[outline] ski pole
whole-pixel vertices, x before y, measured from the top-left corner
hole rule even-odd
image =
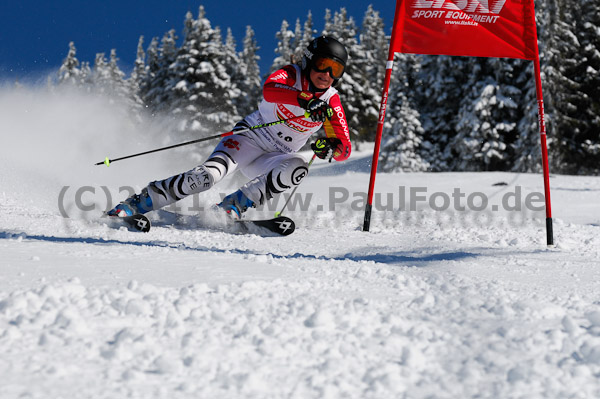
[[[275,217],[277,217],[281,216],[281,215],[287,206],[291,199],[294,194],[299,186],[295,186],[293,190],[289,196],[288,197],[282,208],[279,212],[275,212]],[[310,168],[316,157],[316,153],[315,155],[314,153],[311,159],[308,164],[308,168]]]
[[[192,144],[228,136],[237,133],[245,132],[250,130],[262,128],[277,125],[307,117],[309,117],[308,111],[303,115],[297,116],[290,118],[267,123],[235,130],[186,142],[169,146],[147,151],[126,156],[114,159],[105,158],[105,160],[94,164],[95,165],[100,165],[104,164],[108,167],[112,163],[118,161],[140,156],[149,154],[174,148]]]

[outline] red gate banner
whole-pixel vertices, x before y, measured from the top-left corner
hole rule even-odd
[[[368,196],[365,212],[363,231],[369,231],[372,209],[372,203],[381,141],[387,105],[389,87],[394,61],[394,53],[402,53],[527,59],[533,61],[538,108],[546,207],[546,226],[548,247],[553,245],[553,234],[550,196],[549,173],[541,78],[534,5],[534,0],[397,0],[389,51],[372,162]]]
[[[394,52],[424,54],[511,58],[534,60],[537,56],[537,36],[533,0],[406,0],[397,2],[397,12],[394,29],[395,33],[391,47]]]

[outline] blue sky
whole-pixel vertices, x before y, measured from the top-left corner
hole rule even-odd
[[[336,11],[344,6],[360,27],[367,5],[372,4],[384,19],[387,35],[391,32],[395,4],[395,0],[351,1],[326,1],[302,0],[293,2],[273,1],[210,0],[202,1],[173,0],[169,1],[147,0],[112,0],[75,2],[63,0],[44,1],[36,0],[7,0],[0,3],[0,13],[2,20],[0,27],[0,79],[25,81],[39,79],[60,66],[68,51],[68,43],[74,40],[79,60],[93,63],[96,53],[103,52],[108,55],[111,49],[116,48],[122,69],[129,71],[134,61],[139,35],[145,35],[145,48],[153,36],[162,37],[167,30],[174,29],[181,36],[185,13],[190,9],[196,18],[199,5],[204,5],[207,15],[213,26],[220,26],[224,33],[230,26],[240,48],[248,24],[255,30],[261,58],[261,72],[265,73],[274,55],[273,51],[276,45],[275,33],[280,29],[282,20],[286,19],[293,27],[297,18],[304,22],[309,10],[312,12],[315,29],[323,29],[325,9]]]

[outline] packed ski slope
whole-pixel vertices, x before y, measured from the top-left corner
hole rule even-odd
[[[3,90],[0,95],[0,124],[2,132],[0,194],[0,398],[564,398],[600,398],[600,177],[552,176],[556,248],[545,246],[544,212],[538,200],[543,187],[540,175],[501,173],[380,174],[377,180],[378,198],[370,232],[361,231],[371,149],[364,145],[344,164],[316,162],[287,214],[296,220],[297,232],[286,238],[230,234],[198,208],[211,205],[236,186],[237,177],[201,197],[180,204],[181,218],[167,212],[149,214],[155,225],[149,234],[128,231],[98,217],[108,204],[126,197],[125,185],[138,189],[148,182],[193,167],[207,151],[191,148],[101,167],[91,165],[107,156],[119,156],[189,139],[161,132],[155,124],[138,128],[113,105],[89,97],[25,90]],[[271,216],[280,204],[254,211],[254,216]]]

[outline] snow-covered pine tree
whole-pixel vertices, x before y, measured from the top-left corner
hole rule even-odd
[[[76,56],[76,48],[72,40],[69,44],[69,50],[67,55],[58,71],[58,84],[64,84],[68,85],[77,86],[80,84],[80,76],[81,72],[79,68],[79,62]]]
[[[289,29],[289,23],[283,19],[280,30],[276,33],[276,37],[278,40],[277,47],[274,52],[278,55],[274,59],[268,74],[270,74],[291,62],[292,56],[294,53],[294,32]]]
[[[593,174],[600,174],[600,163],[598,162],[600,154],[600,4],[594,0],[582,0],[580,4],[581,16],[577,19],[578,23],[577,32],[578,39],[581,45],[581,58],[582,64],[579,68],[579,72],[576,78],[580,84],[580,90],[584,94],[581,98],[581,117],[585,122],[580,135],[575,138],[580,149],[577,162],[579,166],[578,173]]]
[[[143,75],[138,77],[138,87],[137,94],[143,106],[150,109],[150,106],[145,102],[151,83],[154,79],[158,70],[158,60],[159,56],[158,41],[158,37],[153,37],[145,53],[145,66]]]
[[[312,12],[309,10],[306,21],[304,22],[303,33],[303,38],[300,44],[303,50],[305,49],[315,36],[317,31],[314,27],[313,17],[312,16]]]
[[[533,63],[529,62],[529,66],[521,72],[521,76],[517,77],[517,81],[522,85],[522,96],[519,100],[523,115],[517,124],[517,136],[512,151],[514,155],[510,170],[517,172],[542,172],[542,167],[539,128],[539,119]]]
[[[118,101],[126,105],[131,105],[129,86],[125,80],[125,73],[118,67],[118,58],[116,53],[116,49],[111,49],[109,61],[107,60],[104,53],[97,53],[89,81],[91,82],[90,86],[92,92],[103,94],[111,102]]]
[[[420,155],[424,131],[421,125],[419,113],[415,107],[412,87],[418,68],[418,56],[406,54],[398,54],[395,58],[393,74],[390,85],[387,111],[389,115],[384,127],[380,157],[381,166],[383,171],[426,171],[430,166]]]
[[[517,103],[512,99],[522,97],[520,90],[508,82],[514,82],[514,63],[509,60],[494,58],[477,58],[471,57],[470,75],[472,80],[468,83],[466,92],[460,106],[456,128],[457,134],[450,142],[449,147],[455,160],[454,168],[458,170],[508,170],[512,164],[509,152],[511,144],[516,140],[516,126],[521,117]]]
[[[468,71],[467,67],[468,59],[464,57],[458,57],[431,55],[424,55],[420,58],[420,69],[415,84],[412,88],[415,101],[415,107],[420,111],[422,126],[424,130],[424,138],[421,149],[422,156],[430,165],[431,171],[445,171],[450,170],[454,159],[448,148],[448,143],[456,134],[454,127],[457,121],[460,102],[463,96],[463,88],[467,85]]]
[[[192,18],[191,13],[187,14],[185,22],[185,36],[175,61],[170,68],[174,71],[174,86],[169,87],[173,100],[170,104],[173,113],[183,118],[187,122],[180,126],[180,130],[214,130],[218,131],[231,126],[239,119],[232,101],[234,94],[231,79],[225,66],[226,60],[220,29],[212,29],[210,22],[206,17],[204,6],[200,6],[197,20]]]
[[[118,58],[116,53],[116,49],[111,49],[108,65],[108,70],[110,77],[110,83],[113,95],[126,102],[130,102],[131,97],[129,88],[128,84],[125,79],[126,74],[122,71],[118,65],[119,58]]]
[[[134,66],[130,76],[127,81],[129,85],[129,89],[133,96],[137,97],[141,104],[138,94],[140,90],[141,83],[146,79],[147,72],[148,74],[146,63],[145,64],[146,55],[143,47],[144,43],[144,37],[140,36],[137,47],[136,58],[134,62]]]
[[[134,63],[134,67],[130,76],[126,81],[130,106],[130,108],[139,116],[144,108],[144,105],[140,95],[142,83],[146,80],[147,71],[147,67],[145,63],[146,55],[143,48],[144,42],[144,37],[140,36],[138,43],[135,62]]]
[[[240,90],[238,83],[239,82],[244,79],[244,68],[236,49],[237,45],[234,37],[231,28],[227,28],[227,32],[225,42],[222,47],[220,55],[222,59],[221,63],[225,68],[226,73],[230,78],[231,85],[228,90],[229,92],[231,101],[235,108],[234,114],[241,115],[238,111],[238,105],[247,99],[246,95],[247,94]],[[214,29],[218,31],[218,27]]]
[[[146,61],[147,65],[146,72],[145,77],[144,75],[145,80],[154,76],[159,68],[159,42],[157,37],[153,37],[146,51]]]
[[[530,61],[515,59],[488,58],[486,60],[489,73],[493,78],[498,86],[496,97],[496,101],[491,112],[495,124],[495,128],[499,135],[500,140],[506,147],[504,152],[500,154],[502,161],[496,168],[503,170],[509,170],[514,163],[514,144],[520,135],[518,128],[519,121],[523,118],[524,112],[527,106],[523,101],[527,90],[527,84],[522,79],[524,72],[531,63]]]
[[[299,18],[296,19],[294,34],[294,38],[291,47],[292,53],[290,61],[292,63],[298,63],[301,59],[302,52],[301,47],[301,42],[303,38],[303,32],[302,25]]]
[[[81,64],[79,78],[79,88],[87,92],[91,92],[93,89],[93,72],[89,62],[87,61],[82,61]]]
[[[357,54],[357,58],[351,61],[356,64],[361,71],[361,76],[365,92],[361,104],[362,119],[361,124],[363,125],[359,133],[359,139],[370,141],[374,140],[377,128],[377,124],[387,57],[388,41],[384,32],[384,26],[383,21],[378,12],[373,9],[372,5],[369,5],[364,15],[361,29],[360,42],[362,49],[362,54]]]
[[[357,41],[358,33],[356,23],[352,17],[348,16],[346,8],[341,8],[340,11],[334,13],[334,19],[325,25],[324,34],[330,35],[338,40],[345,46],[348,53],[348,60],[343,77],[341,78],[336,87],[339,90],[342,101],[350,129],[351,137],[356,139],[363,130],[372,130],[371,119],[363,114],[363,107],[365,99],[368,98],[364,75],[360,62],[354,62],[361,59],[361,56],[364,52],[362,47]]]
[[[542,172],[542,155],[539,131],[539,118],[533,62],[525,62],[526,66],[521,70],[520,75],[516,79],[524,95],[519,101],[523,116],[518,123],[518,135],[513,147],[514,158],[511,170],[517,172]],[[539,51],[542,73],[542,81],[544,92],[544,97],[546,101],[552,94],[548,89],[546,69],[546,50],[550,35],[552,23],[548,18],[547,1],[536,0],[535,4]],[[551,146],[554,140],[552,130],[548,124],[547,145]]]
[[[583,64],[582,54],[583,50],[577,36],[578,20],[581,15],[580,2],[564,2],[556,0],[548,0],[547,5],[547,16],[552,22],[549,33],[546,55],[546,73],[548,90],[545,91],[545,100],[548,117],[548,124],[552,139],[549,149],[550,167],[554,172],[561,173],[576,174],[580,168],[581,148],[580,140],[587,126],[583,117],[586,93],[582,89],[582,85],[578,75],[585,72],[580,69]]]
[[[308,11],[307,18],[303,25],[300,36],[296,36],[295,41],[294,59],[295,63],[300,63],[305,50],[309,43],[315,38],[316,32],[314,25],[311,11]]]
[[[364,14],[360,36],[360,41],[364,52],[361,58],[361,62],[364,66],[366,76],[369,81],[378,86],[383,86],[383,81],[385,76],[386,62],[388,54],[389,38],[385,33],[384,24],[383,20],[380,15],[380,12],[375,10],[370,4]],[[382,96],[379,91],[378,96]]]
[[[321,35],[327,36],[331,36],[334,27],[333,24],[331,10],[327,8],[325,10],[324,23],[324,27],[321,33]]]
[[[246,32],[243,43],[243,49],[239,57],[240,73],[235,79],[237,85],[243,95],[239,97],[236,105],[238,114],[242,116],[247,115],[255,110],[262,98],[262,84],[260,76],[260,72],[258,62],[260,58],[257,53],[259,48],[255,36],[255,32],[249,24],[246,28]]]
[[[94,91],[102,93],[105,93],[110,90],[111,84],[111,74],[109,70],[108,63],[105,56],[105,53],[96,53],[94,64],[92,70],[92,77],[91,79],[93,86]]]
[[[170,30],[162,36],[160,47],[157,47],[158,39],[153,39],[148,49],[148,73],[146,79],[143,83],[142,88],[141,97],[145,104],[153,114],[169,112],[172,90],[174,83],[174,78],[171,66],[175,61],[177,54],[177,47],[176,45],[177,37],[174,30]]]

